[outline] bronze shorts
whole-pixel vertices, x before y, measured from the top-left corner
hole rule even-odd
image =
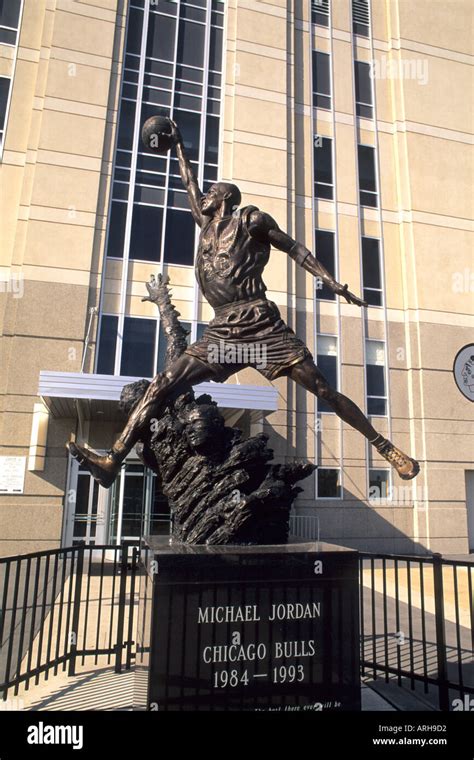
[[[312,356],[308,348],[283,321],[276,305],[272,302],[265,299],[257,300],[235,302],[215,309],[216,315],[206,328],[202,338],[187,348],[185,352],[208,364],[213,373],[215,381],[222,382],[235,372],[246,367],[253,367],[271,381],[284,374],[289,367]]]

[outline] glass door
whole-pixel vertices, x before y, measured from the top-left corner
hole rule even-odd
[[[169,506],[159,487],[157,476],[142,464],[132,460],[128,460],[123,465],[120,473],[111,489],[109,515],[109,531],[108,542],[114,544],[119,543],[123,540],[135,540],[147,535],[169,535],[170,525]]]

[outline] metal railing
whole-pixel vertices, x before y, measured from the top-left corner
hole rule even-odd
[[[56,676],[60,668],[73,676],[80,661],[83,666],[88,658],[92,658],[96,666],[100,657],[105,657],[105,664],[114,663],[116,672],[120,672],[124,663],[128,670],[134,655],[133,642],[134,609],[136,602],[136,578],[138,551],[134,542],[124,542],[119,546],[99,546],[80,544],[76,546],[0,559],[0,692],[6,700],[9,689],[13,688],[16,697],[21,683],[28,691],[32,679],[37,686],[42,675],[47,680],[52,670]]]
[[[435,709],[446,711],[453,709],[454,700],[474,693],[474,669],[473,652],[474,646],[473,591],[474,561],[445,559],[438,554],[426,557],[360,553],[361,658],[361,675],[377,680],[382,676],[386,683],[391,681],[415,691],[419,690]]]

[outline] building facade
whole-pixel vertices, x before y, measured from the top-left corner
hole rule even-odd
[[[325,540],[367,550],[460,553],[474,550],[473,407],[457,388],[452,373],[454,357],[473,338],[474,272],[472,237],[472,104],[467,94],[472,84],[471,11],[468,1],[388,0],[9,0],[0,14],[0,106],[2,243],[0,265],[0,551],[4,556],[79,542],[109,543],[167,529],[167,505],[155,484],[155,477],[131,454],[112,490],[101,489],[66,455],[66,440],[87,441],[98,450],[108,449],[124,422],[117,407],[121,388],[131,378],[150,377],[163,366],[165,340],[154,305],[141,301],[149,275],[162,272],[170,277],[174,301],[193,341],[214,314],[197,289],[192,265],[197,238],[173,152],[161,157],[146,150],[139,137],[143,120],[155,113],[171,115],[178,123],[203,190],[219,178],[237,183],[244,201],[269,212],[290,235],[312,249],[334,276],[369,301],[366,311],[340,301],[281,252],[273,251],[265,276],[269,298],[277,304],[284,319],[308,345],[325,375],[368,414],[377,429],[421,462],[421,474],[407,485],[388,470],[386,462],[321,402],[282,378],[272,385],[251,368],[234,375],[224,384],[202,384],[224,410],[226,418],[249,434],[267,431],[277,462],[305,458],[319,465],[314,478],[306,479],[294,510]]]

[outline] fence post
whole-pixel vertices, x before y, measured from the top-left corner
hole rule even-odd
[[[125,600],[126,594],[127,572],[128,555],[129,543],[124,541],[121,545],[121,573],[119,593],[119,605],[118,610],[117,633],[116,654],[115,673],[120,673],[122,669],[122,656],[124,633]]]
[[[449,691],[447,675],[446,641],[445,634],[444,609],[443,568],[442,555],[438,553],[433,553],[433,569],[434,591],[435,613],[436,637],[437,659],[439,694],[439,706],[441,711],[449,711]]]
[[[84,558],[85,546],[84,540],[77,548],[76,576],[75,581],[74,597],[71,629],[69,635],[73,632],[74,636],[71,644],[68,674],[70,676],[75,675],[76,656],[79,631],[80,609],[81,600],[82,582]]]

